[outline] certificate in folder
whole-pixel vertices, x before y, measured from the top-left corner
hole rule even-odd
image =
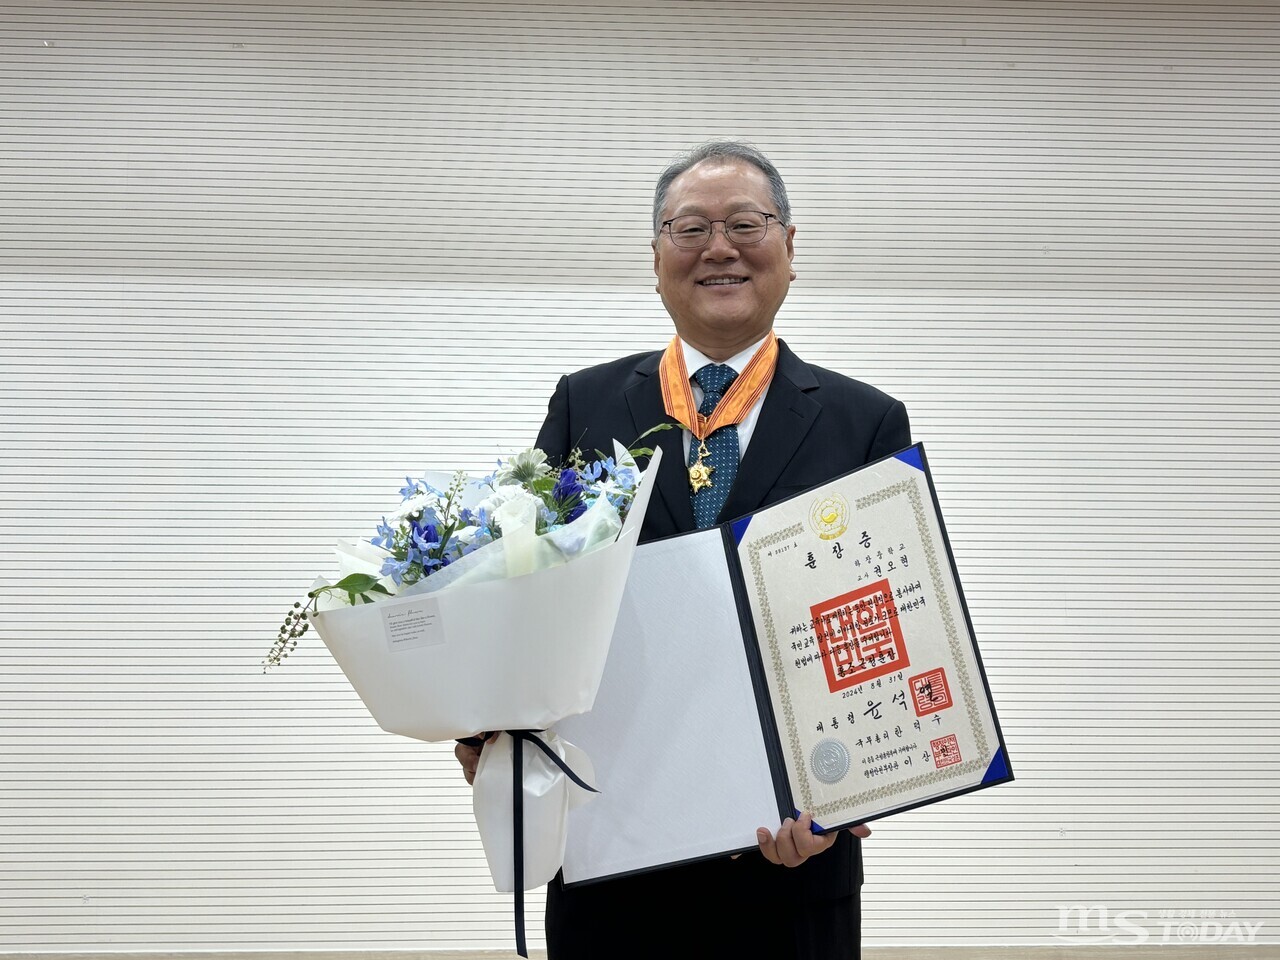
[[[558,723],[556,731],[592,755],[601,796],[571,813],[564,869],[566,883],[583,882],[756,848],[755,830],[808,810],[821,831],[840,829],[1013,779],[921,443],[837,479],[718,527],[638,546],[594,710]]]

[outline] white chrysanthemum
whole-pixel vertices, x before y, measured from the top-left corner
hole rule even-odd
[[[440,499],[436,494],[427,492],[420,492],[400,504],[393,513],[387,515],[392,522],[401,520],[420,511],[432,510],[438,513],[441,505]]]
[[[513,497],[528,494],[519,484],[511,483],[501,483],[494,487],[493,491],[478,504],[476,509],[483,511],[486,517],[492,517],[495,510],[505,502]]]

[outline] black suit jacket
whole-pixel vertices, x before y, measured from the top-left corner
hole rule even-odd
[[[554,881],[548,893],[547,929],[550,959],[597,956],[716,957],[724,955],[826,957],[836,949],[823,929],[795,937],[812,945],[789,953],[780,947],[761,952],[769,934],[745,910],[767,910],[770,915],[801,915],[801,925],[821,927],[829,922],[820,903],[844,903],[833,923],[847,925],[851,911],[856,950],[857,892],[860,881],[860,851],[855,837],[843,831],[834,847],[793,870],[773,865],[755,852],[733,861],[726,857],[567,889]],[[727,520],[795,494],[908,446],[911,441],[905,405],[871,386],[803,362],[781,341],[778,362],[754,431],[719,519]],[[647,429],[670,420],[663,407],[658,371],[661,352],[639,354],[574,373],[559,380],[537,443],[555,461],[574,449],[611,451],[614,438],[629,446]],[[731,910],[751,933],[736,948],[717,938],[698,945],[686,940],[682,949],[642,939],[654,931],[637,929],[621,940],[617,934],[638,911],[669,910],[679,905],[696,906],[698,911]],[[663,461],[642,531],[642,542],[695,529],[680,428],[647,437],[643,445],[663,448]]]

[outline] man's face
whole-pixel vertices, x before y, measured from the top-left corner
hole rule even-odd
[[[795,275],[791,269],[794,229],[771,220],[765,237],[759,243],[737,246],[725,237],[722,224],[714,224],[712,237],[703,248],[686,248],[675,245],[665,230],[653,242],[657,288],[681,338],[715,360],[727,359],[766,335]],[[699,214],[715,222],[745,209],[776,214],[767,179],[760,169],[741,161],[713,159],[698,164],[675,179],[669,188],[661,221],[688,214]]]

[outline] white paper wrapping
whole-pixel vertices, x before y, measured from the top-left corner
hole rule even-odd
[[[524,890],[534,889],[552,880],[564,861],[568,812],[594,796],[574,783],[539,748],[527,742],[522,745],[524,849]],[[512,736],[503,732],[495,741],[486,745],[480,758],[473,787],[473,809],[494,883],[499,892],[515,892],[514,867],[515,860],[512,775]],[[581,780],[594,786],[595,774],[585,753],[552,732],[538,735]]]

